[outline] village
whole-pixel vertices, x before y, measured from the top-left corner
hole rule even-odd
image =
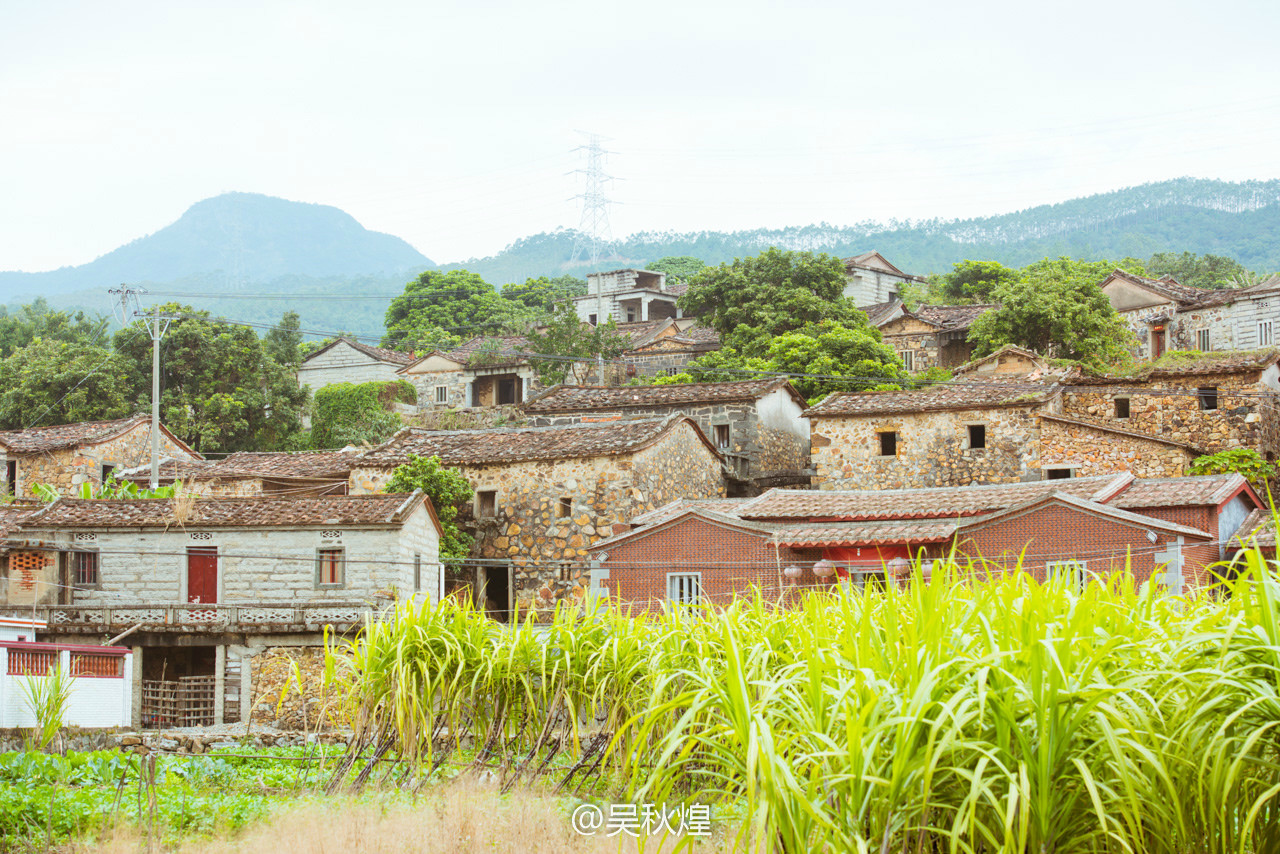
[[[959,558],[1080,585],[1121,573],[1170,597],[1207,595],[1242,547],[1275,544],[1265,483],[1227,469],[1193,476],[1195,460],[1242,449],[1269,463],[1280,453],[1280,350],[1269,347],[1280,278],[1237,290],[1199,289],[1117,270],[1095,285],[1134,334],[1134,364],[1110,373],[1010,345],[978,357],[966,332],[993,304],[906,306],[899,294],[921,280],[870,251],[845,260],[845,297],[858,305],[909,375],[946,368],[944,380],[881,391],[835,391],[808,401],[788,374],[767,372],[728,381],[640,384],[646,378],[675,376],[720,347],[720,334],[681,308],[687,285],[643,268],[594,273],[572,305],[585,329],[608,323],[626,337],[627,349],[607,362],[583,358],[586,381],[542,385],[526,337],[478,338],[449,350],[397,351],[343,336],[313,350],[297,368],[298,382],[314,391],[340,383],[409,382],[418,402],[396,405],[406,424],[382,443],[316,451],[241,451],[208,459],[147,415],[0,433],[6,503],[0,507],[5,549],[0,562],[0,612],[8,615],[0,655],[4,684],[0,728],[31,724],[15,695],[16,679],[67,655],[76,680],[103,687],[75,724],[149,729],[281,721],[277,698],[295,665],[317,686],[327,634],[348,635],[389,616],[404,601],[464,600],[496,625],[548,622],[557,610],[601,605],[630,613],[727,604],[758,593],[784,601],[818,589],[881,590]],[[424,492],[388,488],[403,466],[428,457],[465,479],[470,497],[458,507],[438,508]],[[465,556],[442,554],[446,520],[455,518],[472,542]],[[171,490],[162,497],[122,497],[93,492],[116,483]],[[290,708],[308,708],[304,690]],[[304,711],[292,724],[314,725]]]

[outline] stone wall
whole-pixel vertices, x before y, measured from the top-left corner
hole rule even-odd
[[[821,489],[889,489],[1019,482],[1040,479],[1038,404],[997,408],[862,416],[812,417],[812,460],[817,473],[814,483]],[[891,431],[898,433],[897,455],[882,457],[878,433]],[[968,425],[985,425],[986,448],[970,448]]]
[[[312,731],[333,726],[338,722],[334,714],[338,701],[333,691],[324,687],[324,647],[274,647],[265,649],[252,657],[251,720],[254,725],[268,725],[279,729]]]
[[[83,482],[89,481],[100,485],[104,464],[119,470],[150,464],[150,424],[141,422],[121,435],[106,441],[75,448],[11,457],[17,461],[17,481],[15,494],[20,497],[32,497],[31,486],[36,483],[51,484],[63,495],[75,494]],[[160,456],[187,460],[195,458],[190,452],[172,441],[168,435],[161,431]],[[0,477],[5,469],[0,465]]]
[[[881,327],[882,342],[900,354],[904,352],[911,354],[911,371],[921,371],[941,364],[938,336],[936,328],[913,317],[900,317]]]
[[[339,342],[328,350],[304,362],[297,371],[298,380],[301,385],[309,386],[313,392],[328,385],[340,383],[361,383],[375,381],[394,381],[402,378],[395,372],[400,368],[400,364],[381,362],[343,342]]]
[[[1040,463],[1043,468],[1070,467],[1077,478],[1128,471],[1141,478],[1181,477],[1197,454],[1185,447],[1125,432],[1093,426],[1067,423],[1042,418],[1040,434]]]
[[[1274,427],[1265,423],[1264,412],[1272,421],[1276,412],[1276,395],[1260,383],[1255,373],[1202,375],[1144,380],[1117,380],[1106,385],[1075,386],[1062,395],[1064,415],[1113,424],[1117,427],[1192,446],[1210,453],[1237,447],[1253,448],[1264,454],[1278,452]],[[1217,388],[1217,408],[1201,410],[1197,393],[1200,388]],[[1115,405],[1116,398],[1129,398],[1129,418],[1117,418]]]

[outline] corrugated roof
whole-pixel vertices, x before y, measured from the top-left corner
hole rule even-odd
[[[446,431],[432,431],[406,427],[385,443],[361,455],[356,465],[382,468],[398,466],[408,461],[409,455],[437,456],[447,465],[469,465],[537,460],[554,460],[634,453],[652,444],[683,423],[693,430],[712,453],[719,457],[695,422],[685,416],[671,415],[664,419],[624,421],[556,427]]]
[[[173,499],[91,500],[62,498],[27,520],[24,528],[39,530],[50,528],[175,527],[190,528],[223,527],[275,527],[349,525],[393,525],[401,523],[409,512],[426,498],[421,493],[288,498],[264,497],[225,498],[197,498],[181,523],[175,516]]]
[[[756,400],[780,388],[787,388],[793,397],[803,406],[805,400],[791,387],[787,377],[773,377],[765,379],[729,382],[614,387],[557,385],[523,403],[520,407],[529,413],[568,412],[608,409],[664,407]]]
[[[924,389],[870,392],[852,392],[834,393],[804,412],[807,417],[858,416],[905,412],[913,412],[1040,404],[1059,392],[1061,386],[1057,380],[1034,379],[1029,376],[1008,376],[994,375],[980,379],[955,380]]]
[[[1058,491],[1095,501],[1105,501],[1134,480],[1130,473],[1114,475],[1008,484],[890,490],[830,491],[808,491],[773,489],[735,509],[736,514],[746,519],[804,519],[847,520],[941,518],[976,515],[1002,509]]]

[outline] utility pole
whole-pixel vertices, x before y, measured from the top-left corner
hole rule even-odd
[[[177,315],[162,312],[156,305],[149,316],[138,308],[137,295],[147,293],[146,289],[133,287],[123,283],[117,288],[109,289],[109,294],[119,300],[119,305],[112,308],[123,329],[127,320],[134,318],[143,319],[152,340],[152,390],[151,399],[152,407],[150,437],[150,488],[154,490],[159,484],[160,423],[159,419],[160,397],[159,380],[160,368],[160,341]],[[133,306],[133,312],[129,311],[130,302]]]

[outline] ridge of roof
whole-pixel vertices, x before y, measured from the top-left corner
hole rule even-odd
[[[776,530],[776,526],[744,520],[736,516],[718,512],[701,507],[689,506],[674,515],[656,522],[631,529],[596,541],[589,546],[591,552],[601,549],[611,548],[619,543],[658,532],[689,517],[694,517],[735,529],[771,537]]]
[[[802,407],[807,403],[784,375],[753,380],[640,386],[592,386],[559,384],[549,388],[520,404],[521,409],[529,413],[548,412],[565,412],[600,409],[661,407],[700,403],[754,400],[785,386]]]
[[[960,533],[1027,512],[1050,503],[1061,503],[1137,526],[1156,529],[1178,534],[1213,539],[1212,535],[1202,530],[1153,517],[1135,513],[1103,502],[1084,498],[1062,491],[1056,490],[1047,494],[980,516],[966,518],[957,526]]]
[[[416,361],[416,357],[410,352],[399,351],[368,345],[348,336],[340,336],[340,337],[311,353],[302,361],[305,363],[338,345],[344,343],[354,349],[378,361],[392,363],[403,366]]]
[[[943,410],[1038,405],[1059,394],[1062,388],[1060,378],[1042,379],[1029,375],[995,375],[979,380],[954,379],[925,389],[851,392],[834,392],[801,414],[806,417],[851,416],[873,415],[900,412],[922,412]]]
[[[0,431],[0,445],[17,455],[61,450],[109,441],[149,421],[151,416],[144,414],[136,414],[125,418],[96,421],[84,421],[23,430]],[[169,440],[196,459],[204,459],[201,455],[170,431],[162,422],[159,428]]]

